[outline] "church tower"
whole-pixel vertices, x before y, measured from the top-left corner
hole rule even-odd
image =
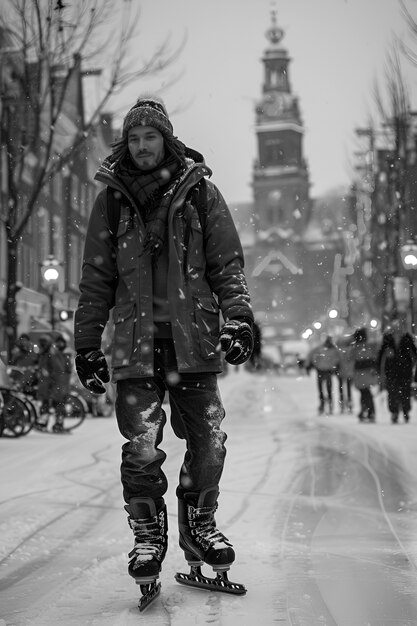
[[[264,78],[262,98],[256,105],[256,123],[255,128],[258,147],[258,158],[254,166],[253,179],[254,201],[257,218],[256,230],[258,237],[263,238],[274,232],[281,239],[285,240],[299,236],[308,218],[309,200],[309,185],[307,168],[304,160],[302,143],[304,131],[298,106],[298,98],[292,94],[289,73],[290,59],[285,49],[280,45],[285,32],[277,26],[276,12],[272,11],[272,23],[266,34],[269,45],[263,56]]]
[[[277,26],[276,13],[273,9],[271,13],[271,24],[266,33],[268,44],[262,59],[264,77],[261,97],[255,108],[256,121],[257,155],[253,169],[254,227],[254,244],[251,251],[249,280],[255,315],[271,338],[278,339],[297,335],[305,322],[306,306],[303,265],[303,235],[310,217],[309,181],[307,168],[303,153],[303,126],[299,110],[297,97],[292,93],[289,72],[290,58],[281,43],[285,32]]]

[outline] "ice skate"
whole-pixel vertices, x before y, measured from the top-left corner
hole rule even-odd
[[[199,493],[186,493],[182,496],[178,493],[179,544],[191,569],[190,574],[177,573],[175,578],[180,584],[241,595],[246,593],[246,588],[241,584],[228,581],[227,573],[235,558],[235,553],[229,540],[217,529],[214,517],[217,506],[218,488],[214,487]],[[201,573],[201,568],[205,563],[211,566],[216,574],[216,578],[210,578]]]
[[[128,572],[140,586],[142,596],[139,601],[138,607],[141,612],[159,595],[161,586],[158,578],[161,570],[161,566],[167,550],[167,514],[163,499],[156,501],[150,498],[133,498],[125,508],[129,515],[128,522],[134,534],[135,545],[129,556]]]

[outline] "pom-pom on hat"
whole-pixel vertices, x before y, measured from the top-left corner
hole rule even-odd
[[[135,104],[129,111],[125,117],[123,124],[122,135],[126,138],[129,130],[136,126],[151,126],[157,129],[166,137],[172,137],[173,133],[173,127],[169,119],[167,111],[164,102],[158,96],[150,95],[143,95],[138,98]]]

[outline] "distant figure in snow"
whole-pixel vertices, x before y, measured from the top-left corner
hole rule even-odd
[[[378,372],[377,368],[378,350],[378,345],[368,342],[368,333],[367,328],[363,327],[356,330],[353,337],[354,341],[352,348],[353,372],[353,379],[355,387],[360,391],[360,411],[358,415],[359,421],[364,421],[375,422],[376,417],[374,401],[371,386],[378,384]]]
[[[382,387],[386,388],[388,397],[388,406],[391,416],[392,423],[397,423],[402,410],[404,422],[408,423],[411,406],[411,386],[414,366],[416,361],[417,352],[413,336],[405,330],[403,322],[397,317],[393,317],[390,326],[384,333],[380,350],[378,356],[378,367],[380,374]]]
[[[313,367],[317,373],[317,386],[319,398],[319,404],[318,411],[321,415],[327,409],[328,413],[333,413],[333,384],[332,377],[337,374],[340,358],[339,351],[331,336],[327,336],[324,342],[311,350],[307,357],[304,365],[308,374]]]

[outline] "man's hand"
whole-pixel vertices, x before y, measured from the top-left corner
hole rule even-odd
[[[235,320],[228,320],[222,328],[220,335],[220,344],[221,348],[225,353],[225,358],[227,362],[233,365],[238,365],[243,363],[249,359],[253,349],[253,334],[251,324],[245,321]]]
[[[81,383],[88,390],[96,394],[101,394],[107,392],[103,384],[109,382],[110,379],[108,367],[105,357],[101,350],[97,350],[88,353],[85,355],[77,353],[75,360],[76,370]]]

